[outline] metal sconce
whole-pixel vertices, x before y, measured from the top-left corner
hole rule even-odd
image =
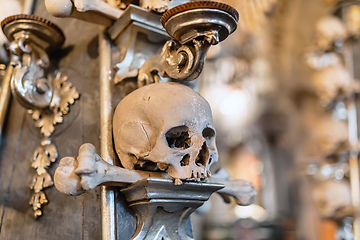
[[[153,56],[146,61],[139,71],[138,84],[140,86],[160,81],[160,77],[166,77],[178,80],[189,81],[197,79],[201,72],[209,49],[211,45],[215,45],[227,38],[236,29],[239,18],[237,11],[228,5],[222,3],[207,1],[194,2],[186,3],[171,9],[162,16],[161,22],[167,32],[173,39],[166,42],[160,55]]]
[[[63,116],[69,112],[69,105],[73,104],[76,99],[79,98],[79,94],[66,77],[58,73],[48,73],[51,65],[48,53],[52,51],[60,49],[65,40],[64,34],[55,24],[43,18],[32,15],[21,14],[8,17],[1,22],[1,26],[4,33],[10,42],[11,66],[10,87],[12,95],[20,104],[26,108],[31,115],[44,138],[33,154],[32,161],[32,166],[36,171],[30,187],[33,192],[30,202],[34,211],[35,218],[42,215],[41,206],[48,201],[44,192],[44,189],[53,185],[53,181],[47,170],[51,163],[55,161],[58,156],[56,148],[49,138],[55,130],[55,124],[63,122]]]

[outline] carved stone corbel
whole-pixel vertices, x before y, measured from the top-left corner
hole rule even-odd
[[[114,83],[116,84],[122,82],[123,80],[136,78],[139,74],[139,70],[146,60],[159,52],[164,44],[169,38],[168,34],[164,31],[160,22],[161,15],[148,11],[140,7],[133,5],[129,5],[122,15],[107,31],[111,39],[113,40],[119,51],[120,58],[115,66],[116,72],[114,78]]]
[[[237,28],[237,22],[239,17],[237,11],[230,6],[222,3],[207,1],[190,2],[175,7],[166,12],[162,17],[161,22],[167,32],[173,39],[166,42],[160,55],[153,56],[146,61],[139,71],[138,84],[140,86],[160,81],[160,77],[166,77],[178,80],[189,81],[196,79],[200,74],[209,49],[211,45],[215,45],[227,38]]]
[[[34,192],[30,202],[33,207],[35,217],[42,216],[41,205],[47,202],[43,189],[52,186],[53,184],[50,174],[46,170],[56,159],[58,155],[55,145],[48,139],[55,130],[55,124],[63,122],[63,116],[69,112],[69,105],[73,104],[75,99],[79,98],[79,94],[66,77],[58,73],[49,73],[50,61],[48,53],[60,48],[64,42],[65,38],[61,30],[53,23],[45,19],[32,15],[19,14],[11,16],[5,19],[1,23],[2,29],[6,37],[11,41],[10,48],[12,71],[10,83],[10,87],[13,97],[28,110],[35,122],[35,126],[39,127],[44,139],[34,153],[32,161],[32,166],[36,172],[30,187]]]

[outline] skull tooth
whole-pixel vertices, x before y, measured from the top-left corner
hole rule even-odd
[[[182,180],[177,178],[175,180],[175,185],[181,185],[182,184]]]
[[[168,167],[168,165],[164,163],[157,163],[157,165],[160,170],[165,171]]]
[[[197,178],[200,178],[201,176],[200,172],[197,172]]]
[[[207,172],[207,177],[211,177],[211,173],[208,169]]]

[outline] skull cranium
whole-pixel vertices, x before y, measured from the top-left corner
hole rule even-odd
[[[113,121],[113,129],[115,148],[122,164],[126,168],[130,169],[151,170],[155,171],[158,170],[165,171],[171,176],[176,179],[205,178],[210,176],[210,166],[218,160],[218,154],[215,142],[215,131],[213,124],[210,106],[204,98],[190,88],[180,84],[174,83],[159,83],[148,85],[140,88],[125,97],[118,105],[115,111]]]
[[[358,82],[354,81],[350,73],[344,66],[340,65],[336,65],[334,66],[330,66],[315,72],[312,77],[312,82],[315,89],[320,98],[322,105],[326,106],[336,99],[340,97],[345,98],[349,97],[352,93],[358,91]]]
[[[316,184],[312,194],[317,208],[321,216],[325,218],[334,217],[339,210],[351,207],[351,199],[350,184],[345,180],[338,181],[338,180],[329,179],[327,180]]]
[[[346,28],[339,18],[332,16],[326,16],[322,18],[316,23],[316,32],[317,46],[325,50],[329,49],[334,43],[335,45],[337,41],[341,44],[342,44],[348,36],[348,33]]]

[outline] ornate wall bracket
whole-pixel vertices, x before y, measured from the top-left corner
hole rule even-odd
[[[63,122],[63,116],[69,112],[69,105],[73,104],[75,99],[79,98],[79,94],[66,77],[58,73],[47,73],[51,64],[49,59],[48,52],[59,49],[66,40],[61,30],[53,23],[45,19],[36,16],[20,14],[8,17],[1,22],[1,26],[4,33],[11,43],[10,47],[11,57],[11,64],[13,68],[10,84],[12,94],[15,99],[28,110],[35,122],[35,126],[40,128],[42,135],[46,138],[50,137],[55,129],[55,124]],[[57,151],[55,146],[49,139],[45,139],[35,151],[33,158],[32,166],[36,171],[33,181],[30,187],[34,192],[30,202],[33,207],[35,217],[42,216],[41,205],[48,201],[42,189],[52,186],[53,184],[50,174],[46,170],[57,157]]]
[[[154,82],[159,82],[160,77],[169,77],[177,80],[190,81],[196,79],[200,74],[210,46],[217,44],[227,38],[237,28],[237,22],[239,17],[237,11],[230,6],[222,3],[207,1],[193,2],[183,4],[175,7],[166,12],[162,17],[161,22],[167,32],[173,39],[166,42],[160,55],[153,56],[146,61],[139,71],[138,81],[139,87]]]
[[[1,24],[4,33],[11,42],[10,48],[11,52],[11,63],[14,69],[11,80],[11,90],[14,96],[25,108],[29,109],[33,117],[36,121],[36,126],[41,128],[41,132],[45,137],[49,137],[53,133],[55,124],[62,122],[62,116],[68,113],[69,109],[68,106],[74,103],[74,100],[78,98],[79,94],[66,77],[57,72],[54,76],[47,73],[50,63],[48,52],[59,49],[66,40],[62,32],[56,25],[45,19],[31,15],[14,15],[3,20]]]
[[[57,26],[46,20],[32,15],[15,15],[7,18],[2,21],[1,25],[4,33],[11,42],[10,48],[11,54],[11,63],[14,67],[11,85],[11,89],[14,96],[24,107],[32,109],[37,108],[44,108],[50,105],[52,98],[53,100],[54,86],[46,79],[45,72],[50,65],[49,57],[46,50],[54,50],[59,48],[64,42],[65,38],[62,32]]]
[[[169,179],[150,178],[139,181],[128,187],[121,190],[128,202],[130,207],[134,209],[137,220],[137,228],[134,235],[131,239],[193,239],[186,232],[186,224],[189,217],[195,210],[208,200],[212,193],[224,187],[222,184],[208,183],[199,183],[191,182],[174,186],[173,181]]]

